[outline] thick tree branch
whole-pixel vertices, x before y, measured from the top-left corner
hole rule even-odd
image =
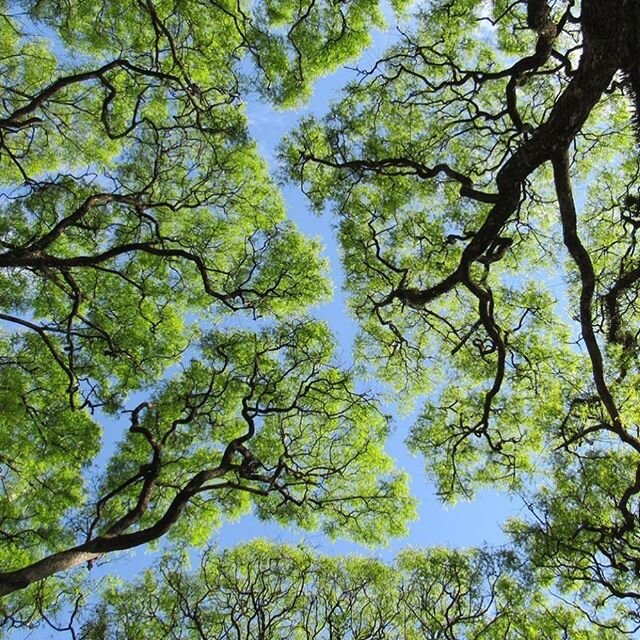
[[[591,362],[593,379],[599,396],[611,421],[609,429],[618,435],[622,441],[630,445],[640,454],[640,440],[630,435],[624,427],[616,404],[605,379],[603,358],[598,344],[593,325],[592,312],[592,305],[595,286],[595,274],[589,254],[580,240],[577,230],[577,219],[569,173],[568,150],[564,149],[553,156],[554,179],[562,223],[564,243],[579,270],[581,283],[580,298],[580,326]]]
[[[518,208],[524,183],[528,176],[542,164],[550,160],[558,151],[566,148],[581,128],[612,79],[618,67],[618,61],[610,56],[610,43],[605,40],[594,40],[585,49],[579,66],[574,77],[556,102],[547,120],[507,161],[498,173],[496,180],[498,191],[497,200],[485,220],[463,251],[459,265],[452,273],[438,283],[409,296],[407,290],[399,289],[390,295],[387,302],[397,298],[403,301],[411,299],[412,306],[419,308],[453,289],[467,277],[470,265],[484,254]]]

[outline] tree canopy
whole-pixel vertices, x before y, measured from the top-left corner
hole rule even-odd
[[[594,2],[433,2],[418,13],[414,23],[372,69],[365,70],[322,121],[305,120],[283,148],[291,173],[319,209],[328,201],[338,216],[351,304],[362,326],[360,356],[384,379],[401,384],[404,393],[428,392],[428,399],[409,437],[410,447],[424,454],[426,468],[445,500],[471,496],[478,486],[503,487],[522,496],[531,516],[508,524],[517,548],[526,549],[541,578],[580,592],[580,599],[603,608],[613,598],[629,605],[626,619],[638,622],[640,482],[640,435],[637,410],[638,368],[638,132],[634,106],[640,96],[637,3],[595,1]]]
[[[371,0],[248,3],[187,0],[5,3],[1,13],[3,99],[0,108],[0,363],[1,394],[0,605],[7,630],[62,611],[81,623],[83,637],[322,637],[622,637],[640,630],[639,258],[636,242],[640,211],[637,110],[640,106],[640,9],[634,0],[433,0],[418,5],[376,64],[357,73],[324,118],[304,118],[280,147],[284,177],[298,183],[317,212],[334,211],[350,304],[360,328],[355,355],[359,373],[389,386],[405,405],[423,405],[407,444],[420,455],[443,500],[469,499],[482,486],[517,494],[527,509],[508,524],[510,549],[406,551],[390,567],[373,560],[314,558],[313,552],[257,542],[226,553],[206,552],[199,571],[191,575],[174,557],[132,586],[111,584],[91,609],[81,595],[86,576],[70,570],[108,554],[171,537],[173,552],[206,542],[221,521],[253,509],[259,516],[376,544],[403,532],[415,506],[406,481],[383,448],[390,422],[379,402],[335,356],[331,332],[308,311],[331,292],[320,247],[287,221],[282,198],[248,133],[242,98],[255,93],[281,107],[295,107],[309,96],[314,79],[360,54],[383,19],[380,6]],[[103,426],[127,422],[113,456],[100,458]]]
[[[304,547],[274,546],[259,540],[219,554],[206,552],[195,575],[175,563],[156,567],[133,585],[112,585],[101,603],[79,628],[86,639],[127,638],[267,639],[288,638],[304,640],[374,638],[382,640],[436,640],[442,638],[589,638],[588,631],[581,623],[578,614],[562,603],[553,603],[519,570],[510,552],[489,553],[481,549],[462,551],[435,548],[403,551],[390,566],[372,558],[353,557],[348,559],[324,556]],[[610,638],[615,634],[605,630],[597,637]]]
[[[368,394],[357,390],[352,373],[333,358],[334,341],[326,326],[308,316],[308,306],[328,297],[331,287],[318,243],[303,236],[285,217],[283,201],[248,134],[241,96],[258,82],[264,95],[282,104],[302,97],[319,69],[329,70],[368,42],[368,27],[380,20],[376,3],[298,7],[287,2],[254,8],[212,3],[142,3],[12,3],[2,9],[3,95],[0,131],[2,325],[2,471],[0,595],[34,586],[2,606],[8,622],[26,605],[41,604],[61,590],[60,579],[42,580],[111,552],[150,543],[167,533],[179,542],[202,543],[221,522],[255,508],[258,516],[378,543],[402,532],[414,509],[405,478],[383,449],[389,421]],[[97,460],[105,421],[113,431],[116,418],[128,426],[109,459]],[[242,66],[246,57],[253,58],[255,74]],[[305,34],[307,29],[320,30],[313,42]],[[105,434],[105,443],[117,441],[117,434]]]

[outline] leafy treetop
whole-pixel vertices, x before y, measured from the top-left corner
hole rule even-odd
[[[563,590],[579,589],[581,603],[605,615],[613,596],[629,620],[639,621],[640,419],[638,413],[640,311],[638,251],[638,129],[634,114],[640,94],[639,13],[637,3],[602,0],[491,2],[437,0],[419,8],[414,22],[372,68],[363,70],[324,119],[305,118],[281,148],[289,177],[300,184],[318,211],[328,203],[337,215],[352,310],[360,321],[359,352],[365,367],[397,387],[409,402],[426,393],[427,400],[409,437],[409,446],[424,455],[427,471],[447,501],[470,496],[483,485],[522,495],[531,515],[509,525],[518,548],[527,548],[542,580]]]
[[[355,557],[348,558],[319,555],[310,548],[276,546],[257,540],[227,551],[205,553],[197,572],[189,571],[175,563],[163,562],[132,585],[112,584],[103,601],[84,618],[79,615],[68,625],[89,640],[108,637],[145,639],[157,637],[272,640],[286,638],[301,640],[346,639],[415,640],[447,638],[532,639],[593,638],[576,611],[561,603],[551,603],[547,596],[518,569],[513,553],[481,550],[457,551],[439,548],[403,551],[391,566],[371,558]],[[620,637],[616,629],[601,628],[597,636],[608,639]]]
[[[357,390],[352,374],[336,363],[332,338],[325,326],[308,318],[307,307],[327,298],[331,289],[318,242],[307,239],[285,217],[283,201],[248,133],[241,97],[258,83],[264,96],[284,105],[302,99],[314,78],[334,68],[368,43],[371,26],[381,22],[377,2],[244,3],[163,1],[63,3],[47,0],[0,5],[2,101],[0,105],[0,352],[1,410],[0,589],[4,625],[15,625],[56,606],[62,583],[53,576],[111,553],[156,541],[168,533],[180,543],[202,544],[222,521],[254,509],[259,516],[375,543],[402,532],[415,507],[405,480],[382,449],[389,425],[371,397]],[[90,467],[100,450],[102,425],[108,417],[128,427],[108,462]]]

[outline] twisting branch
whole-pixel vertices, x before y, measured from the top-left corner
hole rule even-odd
[[[577,232],[577,219],[569,173],[568,150],[564,149],[553,156],[554,179],[562,223],[564,243],[579,270],[581,282],[580,301],[580,326],[591,362],[593,379],[598,393],[611,421],[610,430],[617,434],[621,439],[640,453],[640,440],[630,435],[623,425],[619,412],[610,390],[605,380],[603,359],[595,334],[592,317],[592,305],[595,286],[595,274],[590,256],[581,242]]]
[[[498,195],[483,192],[474,188],[472,179],[456,170],[445,163],[440,163],[430,168],[422,163],[407,157],[392,157],[373,160],[365,159],[340,161],[318,157],[312,154],[304,153],[300,155],[302,163],[311,162],[328,166],[338,169],[345,169],[360,172],[367,171],[387,176],[402,175],[415,175],[422,179],[437,178],[441,173],[451,180],[460,183],[460,195],[479,202],[488,203],[496,203]]]

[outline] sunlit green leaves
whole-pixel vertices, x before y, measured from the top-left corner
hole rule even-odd
[[[389,427],[372,400],[354,391],[351,376],[331,365],[333,347],[326,326],[306,321],[255,334],[250,332],[213,333],[206,336],[201,359],[193,360],[181,375],[168,382],[145,410],[141,423],[163,444],[162,457],[164,461],[152,507],[139,524],[153,523],[175,497],[175,487],[182,486],[201,470],[213,468],[222,463],[229,442],[242,436],[257,462],[256,475],[245,478],[239,466],[227,471],[201,498],[194,498],[177,530],[179,538],[203,541],[222,520],[248,511],[253,503],[260,517],[309,529],[322,528],[331,536],[347,535],[371,544],[405,532],[406,521],[414,515],[414,500],[409,496],[407,478],[393,471],[392,461],[382,448]],[[107,483],[98,490],[104,495],[116,489],[144,465],[151,463],[151,448],[141,433],[131,432],[110,464]],[[140,489],[134,484],[106,504],[102,514],[106,522],[117,515]]]
[[[135,595],[131,587],[114,585],[84,625],[85,637],[151,638],[179,628],[180,638],[241,638],[321,640],[326,638],[400,640],[436,639],[443,637],[500,639],[506,637],[529,639],[589,638],[572,607],[550,604],[544,591],[535,587],[518,569],[516,558],[508,553],[479,550],[451,551],[441,549],[404,551],[391,566],[371,558],[322,556],[305,547],[276,546],[257,540],[230,550],[206,553],[200,567],[193,572],[167,562],[137,581]],[[598,630],[601,638],[621,637],[614,628]]]
[[[73,542],[73,536],[64,524],[69,510],[85,499],[89,488],[82,479],[82,472],[99,450],[101,429],[89,415],[70,406],[67,391],[70,380],[55,362],[42,353],[37,336],[27,335],[21,340],[14,339],[12,349],[5,334],[2,341],[3,353],[0,374],[0,393],[3,409],[0,418],[0,464],[2,471],[0,503],[0,519],[4,540],[2,548],[2,566],[8,568],[26,564],[51,551],[61,544]]]
[[[382,448],[389,429],[373,398],[357,390],[353,374],[336,363],[328,328],[308,318],[308,307],[327,300],[332,291],[320,243],[304,237],[286,217],[283,200],[248,133],[241,96],[257,92],[284,106],[306,99],[314,80],[360,52],[382,20],[378,1],[289,3],[177,2],[170,0],[65,4],[40,0],[2,6],[0,72],[5,93],[0,110],[0,179],[5,191],[0,207],[0,253],[2,317],[2,452],[0,459],[3,496],[0,532],[8,542],[3,571],[18,570],[43,557],[45,561],[17,579],[5,577],[3,594],[100,556],[78,550],[97,541],[115,551],[153,541],[168,532],[178,544],[203,544],[222,523],[254,510],[259,516],[376,543],[403,532],[415,508],[404,478]],[[108,414],[111,426],[104,442],[116,453],[89,467],[98,452],[102,422]],[[36,609],[57,609],[49,590],[43,590]]]
[[[629,560],[636,551],[640,476],[637,399],[638,359],[637,144],[630,107],[638,88],[629,78],[629,62],[611,49],[591,53],[582,28],[593,38],[616,5],[597,2],[583,8],[597,24],[583,24],[578,3],[450,1],[419,7],[416,20],[370,70],[363,70],[323,119],[304,118],[282,147],[288,177],[301,185],[315,210],[331,209],[337,216],[350,305],[360,325],[357,354],[362,370],[401,390],[401,407],[425,401],[407,442],[425,457],[425,468],[445,500],[471,498],[479,487],[489,486],[522,496],[532,515],[512,528],[517,543],[531,549],[532,564],[569,594],[575,589],[608,625],[619,613],[637,621],[637,599]],[[552,167],[552,149],[566,135],[568,178]],[[603,83],[597,86],[595,70],[602,71]]]

